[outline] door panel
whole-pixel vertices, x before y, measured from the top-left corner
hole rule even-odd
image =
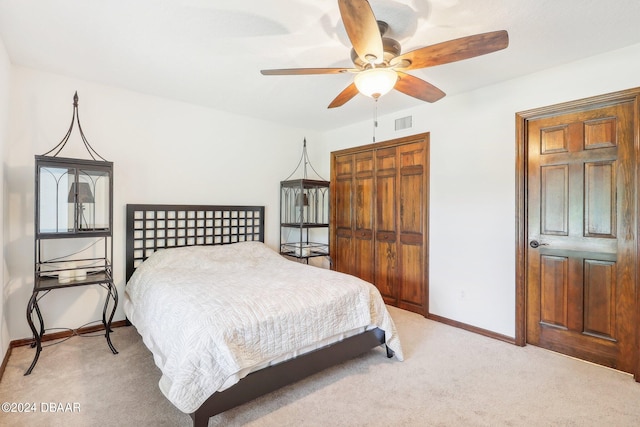
[[[541,201],[541,230],[543,234],[566,236],[568,235],[569,213],[569,168],[568,164],[541,166]]]
[[[351,192],[351,185],[352,187],[351,179],[347,180],[339,180],[336,184],[338,195],[338,204],[336,212],[336,227],[340,230],[351,230],[351,202],[350,198]]]
[[[540,322],[553,327],[567,328],[568,322],[567,304],[568,292],[568,257],[548,256],[544,255],[540,257]]]
[[[527,131],[528,151],[527,231],[530,245],[527,250],[527,342],[629,372],[635,369],[635,312],[636,242],[635,179],[633,102],[622,102],[528,121]]]
[[[396,201],[397,193],[397,151],[396,147],[375,150],[376,172],[376,237],[375,258],[376,270],[374,282],[387,304],[398,305],[398,290],[399,284],[403,279],[399,277],[397,245],[397,205]]]
[[[585,163],[585,201],[584,205],[585,213],[585,226],[584,235],[588,237],[616,238],[616,191],[615,162],[611,161],[604,162],[591,162]]]
[[[369,282],[374,282],[374,245],[373,238],[374,216],[374,165],[373,154],[369,152],[355,154],[355,174],[354,178],[355,192],[355,212],[353,236],[355,257],[352,260],[354,267],[353,274]]]
[[[425,227],[427,215],[426,208],[427,191],[426,189],[427,147],[424,141],[398,146],[399,163],[400,167],[398,172],[399,180],[399,196],[397,200],[399,215],[399,239],[398,250],[400,254],[400,275],[402,279],[400,286],[399,307],[418,312],[424,312],[427,300],[425,279],[427,262],[426,257],[426,232]]]
[[[380,292],[385,302],[426,316],[428,311],[428,147],[428,133],[415,136],[332,152],[331,165],[331,192],[332,212],[330,245],[334,269],[355,275],[374,284]]]
[[[424,253],[421,244],[402,244],[400,248],[402,262],[401,269],[403,273],[402,278],[402,285],[400,288],[399,307],[420,313],[424,306],[425,302],[425,290],[423,265]]]
[[[397,305],[397,294],[398,272],[396,244],[395,240],[391,241],[381,240],[377,237],[375,254],[376,260],[375,280],[371,282],[374,283],[380,292],[385,302],[392,305]]]
[[[615,309],[616,305],[616,267],[615,263],[611,262],[591,260],[585,260],[585,274],[584,281],[585,285],[584,302],[584,332],[607,339],[614,340],[615,332],[616,314]]]
[[[397,214],[396,201],[397,191],[396,187],[397,179],[396,156],[396,148],[377,150],[376,155],[376,227],[377,231],[394,233],[395,234],[397,230]]]
[[[354,168],[354,156],[349,155],[335,157],[333,167],[334,178],[333,180],[335,201],[331,207],[334,219],[333,224],[329,224],[334,228],[334,236],[330,236],[334,243],[334,250],[332,254],[333,267],[338,271],[350,274],[354,273],[352,260],[353,256],[352,238],[353,234],[352,225],[352,213],[353,209],[352,192]]]

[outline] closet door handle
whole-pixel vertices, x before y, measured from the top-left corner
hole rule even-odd
[[[532,240],[530,243],[530,247],[536,249],[534,248],[538,248],[540,246],[547,246],[550,244],[546,243],[541,243],[536,240]]]

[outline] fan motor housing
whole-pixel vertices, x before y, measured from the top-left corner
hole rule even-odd
[[[386,67],[389,65],[390,61],[401,53],[401,46],[399,42],[391,38],[383,37],[382,39],[384,55],[383,59],[383,63]],[[365,68],[369,67],[369,63],[364,61],[360,59],[358,55],[352,47],[351,52],[351,59],[356,66],[360,68]]]

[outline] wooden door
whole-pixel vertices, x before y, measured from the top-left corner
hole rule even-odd
[[[398,245],[400,278],[398,300],[398,307],[422,314],[426,316],[428,311],[428,300],[426,282],[428,272],[427,235],[428,214],[427,210],[428,190],[427,170],[428,162],[428,140],[424,139],[416,142],[398,146],[398,192],[396,200],[398,220]]]
[[[399,294],[398,285],[402,280],[399,268],[398,249],[398,206],[397,199],[399,194],[397,189],[398,181],[398,148],[394,146],[376,150],[375,155],[376,162],[375,185],[376,192],[375,247],[375,283],[386,303],[397,306]]]
[[[355,171],[354,176],[354,191],[355,195],[354,206],[353,233],[354,257],[349,261],[354,264],[353,274],[368,282],[375,283],[374,268],[374,244],[373,240],[374,218],[374,163],[372,150],[354,154]]]
[[[333,160],[333,216],[334,220],[332,236],[333,245],[332,252],[333,268],[338,271],[354,275],[373,283],[374,279],[373,211],[374,195],[373,182],[374,178],[373,173],[374,167],[372,150],[360,153],[335,156]]]
[[[354,274],[354,270],[352,261],[354,252],[352,245],[353,227],[352,229],[354,183],[353,182],[355,168],[354,163],[355,155],[342,155],[333,157],[332,170],[332,177],[330,185],[332,196],[331,204],[332,220],[330,223],[330,228],[331,256],[334,270],[350,274]]]
[[[528,120],[526,125],[527,151],[527,172],[526,327],[526,342],[628,372],[634,372],[636,365],[636,219],[636,164],[634,142],[634,101],[611,102]]]
[[[378,288],[386,303],[419,313],[426,316],[428,311],[428,133],[334,152],[331,163],[331,204],[332,219],[330,223],[330,250],[335,270],[355,275],[374,284]]]

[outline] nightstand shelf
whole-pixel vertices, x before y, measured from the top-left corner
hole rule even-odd
[[[305,243],[293,242],[295,243],[287,243],[281,244],[281,249],[280,254],[297,258],[310,258],[320,256],[329,256],[328,244],[311,242]]]
[[[281,223],[281,227],[298,228],[306,228],[304,229],[313,228],[326,228],[330,225],[327,223]]]
[[[81,280],[74,279],[73,281],[61,283],[57,276],[42,275],[36,279],[34,289],[40,291],[63,288],[70,287],[84,286],[88,285],[99,284],[113,281],[110,271],[103,270],[101,271],[97,271],[86,273],[86,278]]]

